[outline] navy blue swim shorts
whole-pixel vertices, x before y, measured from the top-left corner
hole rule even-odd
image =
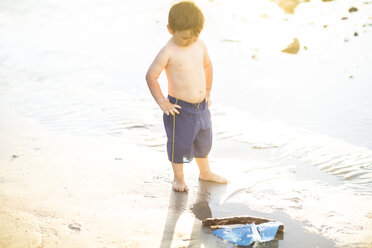
[[[211,150],[212,144],[212,134],[211,115],[205,100],[197,104],[191,103],[177,99],[171,96],[168,96],[169,101],[182,107],[178,110],[180,114],[170,115],[163,114],[163,118],[165,129],[167,136],[167,151],[169,160],[173,163],[190,163],[193,157],[202,158],[206,158]]]

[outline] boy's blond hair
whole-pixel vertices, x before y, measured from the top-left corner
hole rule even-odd
[[[187,1],[183,1],[172,6],[169,12],[168,20],[168,24],[171,30],[175,32],[178,31],[184,31],[190,29],[195,36],[198,36],[203,28],[204,24],[204,17],[201,11],[193,2]]]

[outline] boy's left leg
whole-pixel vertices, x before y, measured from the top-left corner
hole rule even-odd
[[[172,163],[172,166],[174,174],[174,179],[172,184],[173,188],[173,190],[181,192],[186,192],[189,190],[187,184],[185,183],[183,169],[183,163]]]
[[[216,182],[225,184],[228,183],[228,180],[222,176],[219,175],[212,172],[210,168],[209,163],[208,157],[204,158],[199,158],[195,157],[195,160],[199,168],[200,172],[199,179],[203,180]]]

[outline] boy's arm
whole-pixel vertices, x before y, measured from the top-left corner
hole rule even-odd
[[[170,103],[168,99],[165,99],[164,95],[162,94],[158,79],[160,75],[163,70],[167,65],[169,58],[169,56],[167,51],[164,47],[158,54],[149,68],[146,75],[146,80],[151,93],[156,102],[166,115],[172,114],[173,116],[175,113],[179,114],[176,108],[181,108],[180,106]]]
[[[213,76],[213,67],[208,53],[206,45],[202,42],[204,50],[203,61],[203,66],[205,75],[206,83],[206,101],[208,104],[209,107],[211,103],[210,98],[210,93],[212,88]]]

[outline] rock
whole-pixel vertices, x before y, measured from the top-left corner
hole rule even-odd
[[[287,48],[282,50],[282,52],[292,54],[297,54],[300,48],[300,44],[297,38],[294,38],[294,41],[290,44],[289,44]]]
[[[19,155],[14,154],[14,156],[13,154],[10,160],[11,161],[17,158],[19,158]]]
[[[355,37],[359,35],[357,32],[354,32],[354,35]]]
[[[221,41],[228,42],[240,42],[240,40],[228,39],[224,39]]]
[[[299,0],[280,0],[278,1],[277,2],[278,6],[282,8],[286,13],[293,14],[295,9],[299,3]]]
[[[348,11],[351,12],[349,13],[356,12],[359,10],[355,7],[351,7],[351,9],[350,7]]]
[[[252,148],[253,149],[266,149],[275,148],[279,148],[278,146],[269,144],[255,144],[257,145],[253,145]]]
[[[69,224],[68,228],[69,226],[70,229],[78,232],[79,231],[81,231],[81,224],[77,223],[71,223],[73,224]]]
[[[347,17],[342,17],[341,20],[347,20],[349,18]]]
[[[327,25],[323,25],[323,28],[327,28],[329,26]]]

